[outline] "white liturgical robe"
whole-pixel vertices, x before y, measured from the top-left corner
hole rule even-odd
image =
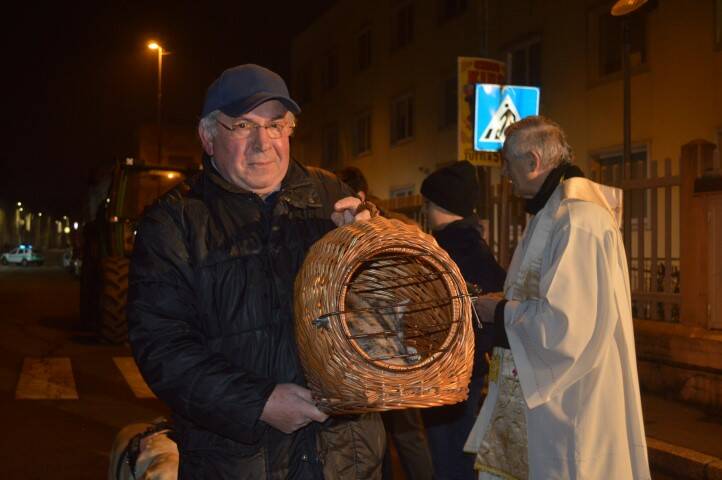
[[[498,401],[497,385],[490,385],[490,394],[464,449],[503,459],[526,453],[528,462],[514,473],[502,467],[484,468],[481,455],[476,458],[481,478],[514,478],[526,470],[530,479],[650,479],[641,406],[633,332],[630,290],[626,259],[618,221],[621,211],[620,190],[602,186],[582,178],[572,178],[561,183],[542,210],[532,218],[513,257],[505,287],[504,323],[510,346],[514,380],[520,387],[518,412],[526,426],[526,445],[512,445],[498,441],[490,446],[486,440],[491,429],[504,428],[504,423],[491,420],[490,410],[496,409],[497,419],[504,418],[504,407],[515,402]]]

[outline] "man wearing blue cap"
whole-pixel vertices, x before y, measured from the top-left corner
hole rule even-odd
[[[309,247],[335,226],[370,217],[368,211],[357,212],[360,200],[332,174],[291,160],[289,142],[300,108],[290,97],[284,81],[276,74],[257,65],[242,65],[226,70],[208,89],[198,130],[205,151],[203,172],[160,199],[145,215],[138,230],[131,266],[128,310],[129,338],[136,361],[150,387],[173,410],[180,456],[179,478],[247,479],[366,479],[379,477],[385,438],[378,414],[331,418],[317,409],[306,385],[295,342],[293,327],[293,282]]]

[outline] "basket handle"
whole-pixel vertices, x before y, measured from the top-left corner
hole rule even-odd
[[[365,210],[369,211],[371,218],[373,218],[379,215],[379,210],[377,206],[371,202],[364,199],[358,206],[356,210],[356,216],[360,213]]]

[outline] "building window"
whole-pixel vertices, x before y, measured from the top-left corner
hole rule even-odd
[[[371,151],[371,112],[365,112],[357,117],[354,122],[353,129],[353,155],[358,156],[372,152]]]
[[[405,95],[395,99],[392,103],[391,116],[391,145],[395,144],[401,141],[412,137],[414,132],[413,118],[414,114],[413,103],[413,95]]]
[[[325,55],[322,62],[322,72],[321,79],[322,86],[325,91],[332,89],[338,84],[338,54],[333,50]]]
[[[453,75],[443,80],[442,85],[442,92],[440,116],[440,128],[443,128],[456,125],[457,123],[458,97],[459,96],[457,75]]]
[[[621,71],[622,67],[622,17],[616,17],[608,13],[599,17],[599,47],[599,68],[600,76],[609,75]],[[633,68],[646,62],[645,19],[643,13],[637,12],[627,16],[630,23],[630,66]]]
[[[321,167],[331,171],[337,170],[340,166],[339,130],[337,124],[333,124],[326,127],[323,132],[322,157]]]
[[[297,71],[296,82],[296,90],[294,98],[301,104],[306,104],[312,100],[312,68],[311,64],[306,64]]]
[[[397,50],[411,43],[414,37],[414,13],[413,4],[408,3],[395,10],[392,20],[391,45],[391,50]]]
[[[438,0],[439,16],[439,24],[461,15],[466,11],[468,4],[468,0]]]
[[[371,66],[372,58],[372,44],[371,31],[368,27],[359,34],[356,40],[356,63],[357,71],[363,71]]]
[[[629,21],[630,39],[630,66],[633,70],[647,63],[646,10],[642,9],[622,17],[612,16],[607,7],[599,7],[590,11],[588,19],[588,28],[590,52],[588,56],[589,60],[590,78],[593,81],[621,72],[622,68],[623,43],[622,32],[623,20]]]
[[[513,85],[541,86],[541,42],[539,38],[535,38],[519,44],[510,49],[507,54],[507,69],[509,81]]]

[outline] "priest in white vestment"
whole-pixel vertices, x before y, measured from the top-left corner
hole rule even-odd
[[[525,198],[527,211],[533,215],[513,256],[506,280],[504,297],[480,296],[475,305],[485,327],[494,329],[496,345],[490,371],[490,391],[464,449],[475,454],[480,479],[592,479],[617,480],[650,478],[640,398],[634,342],[629,277],[620,226],[622,191],[603,186],[584,179],[579,169],[571,164],[572,154],[561,127],[546,118],[537,116],[521,120],[508,128],[502,153],[504,174],[511,179],[515,195]]]

